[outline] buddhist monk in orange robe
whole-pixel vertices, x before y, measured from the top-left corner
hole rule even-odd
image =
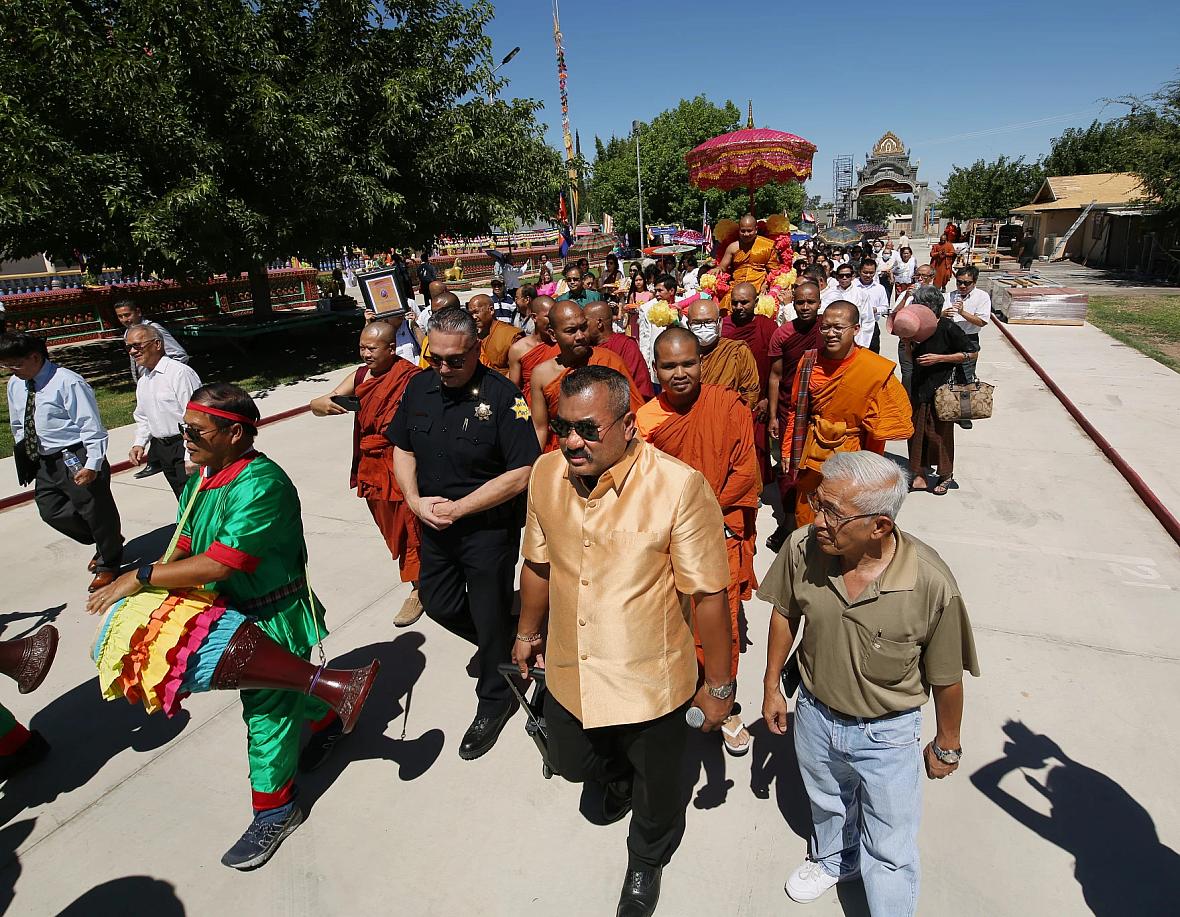
[[[550,296],[535,296],[528,306],[534,321],[534,332],[518,339],[510,348],[508,356],[509,362],[508,377],[522,392],[527,403],[531,403],[531,375],[536,367],[557,355],[558,349],[550,330],[549,313],[555,302]]]
[[[512,325],[495,318],[491,297],[484,294],[477,294],[470,299],[467,305],[468,311],[476,321],[480,346],[480,362],[489,368],[503,375],[507,375],[509,367],[508,353],[513,343],[524,334],[519,329]]]
[[[887,440],[907,439],[913,434],[912,411],[907,394],[894,373],[896,364],[855,344],[855,335],[859,327],[859,311],[853,303],[838,301],[831,303],[820,318],[819,347],[811,367],[805,418],[797,414],[802,376],[809,362],[806,353],[796,373],[792,388],[791,411],[783,438],[784,457],[790,454],[788,474],[794,475],[796,495],[795,517],[797,526],[809,525],[815,518],[806,499],[822,480],[821,465],[833,452],[867,450],[882,453]]]
[[[718,303],[709,299],[699,299],[688,308],[686,319],[689,330],[696,335],[701,344],[702,364],[702,383],[722,386],[737,392],[752,411],[756,410],[760,400],[761,386],[757,364],[752,350],[743,342],[722,337]]]
[[[637,388],[644,399],[649,399],[656,395],[647,364],[637,341],[629,336],[613,330],[614,308],[611,303],[605,301],[589,302],[584,308],[584,313],[587,317],[591,342],[594,347],[613,351],[623,360]]]
[[[651,444],[701,472],[714,491],[724,516],[731,577],[727,592],[731,617],[731,678],[737,678],[739,654],[739,618],[742,600],[749,598],[757,585],[753,564],[756,542],[755,523],[762,483],[754,443],[754,428],[751,413],[737,393],[722,387],[701,383],[700,345],[695,336],[682,328],[672,327],[659,334],[654,347],[654,360],[662,394],[638,410],[636,423],[640,435]],[[743,752],[749,741],[739,717],[722,729],[730,752]],[[698,662],[703,667],[703,653],[697,637]]]
[[[572,370],[587,365],[605,365],[620,372],[629,382],[631,393],[631,411],[638,411],[644,402],[622,359],[611,351],[590,345],[588,321],[581,307],[575,301],[563,300],[556,303],[550,311],[550,329],[559,348],[558,355],[535,368],[530,381],[532,391],[530,407],[539,442],[546,453],[557,449],[557,439],[548,428],[549,418],[556,415],[562,377]]]
[[[780,265],[778,250],[772,240],[758,234],[757,219],[751,214],[746,214],[739,222],[738,239],[727,247],[718,265],[717,272],[730,272],[733,284],[748,282],[754,285],[758,294],[764,292],[769,274]],[[729,312],[732,288],[721,301],[721,311]]]
[[[753,405],[754,439],[762,479],[768,482],[771,478],[768,420],[769,416],[770,344],[778,327],[773,319],[755,313],[758,295],[754,286],[749,283],[741,283],[734,286],[730,295],[731,314],[721,317],[721,338],[745,343],[753,355],[757,369],[760,389],[757,402]]]
[[[941,290],[945,290],[947,284],[951,278],[956,254],[953,243],[949,239],[947,233],[943,233],[938,244],[931,247],[930,262],[935,271],[934,284]]]
[[[354,419],[353,457],[350,484],[365,501],[393,557],[399,563],[401,580],[413,584],[413,590],[393,622],[398,626],[406,626],[419,618],[422,610],[417,591],[420,568],[418,520],[407,505],[394,476],[393,447],[385,434],[400,404],[406,385],[421,370],[412,363],[397,356],[395,349],[395,331],[388,322],[374,321],[366,326],[360,337],[360,353],[365,365],[350,374],[330,393],[311,401],[312,412],[319,416],[347,414],[349,409],[331,400],[333,396],[355,397],[360,403]]]

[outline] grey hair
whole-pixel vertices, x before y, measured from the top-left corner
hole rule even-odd
[[[560,387],[561,396],[572,397],[586,394],[597,386],[604,386],[608,393],[608,404],[612,415],[621,417],[630,411],[630,385],[627,379],[618,371],[606,366],[596,365],[588,365],[569,371],[562,379]]]
[[[840,481],[850,483],[854,489],[853,503],[861,512],[887,516],[893,520],[897,519],[909,488],[909,474],[890,459],[869,451],[837,452],[828,458],[820,469],[825,481]]]
[[[143,335],[149,340],[163,342],[163,337],[158,329],[144,323],[128,327],[126,334],[129,335],[133,332]]]
[[[937,314],[940,314],[945,301],[945,296],[936,286],[916,286],[912,292],[911,301],[914,303],[927,306]]]
[[[478,337],[478,328],[474,318],[465,309],[452,307],[432,314],[428,324],[428,333],[455,334],[462,334],[472,339]]]

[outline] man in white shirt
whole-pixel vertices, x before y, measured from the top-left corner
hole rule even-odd
[[[861,262],[858,278],[851,288],[858,294],[857,303],[860,309],[861,319],[860,328],[856,336],[856,345],[870,348],[874,353],[878,353],[880,348],[880,331],[878,319],[889,312],[889,298],[884,287],[877,281],[877,263],[875,259],[867,258]]]
[[[989,294],[979,289],[977,285],[978,269],[973,264],[957,268],[955,274],[957,289],[951,295],[942,315],[948,317],[965,332],[976,346],[977,353],[979,348],[979,330],[988,324],[991,316],[991,302]],[[965,382],[974,382],[977,362],[970,361],[960,364]],[[966,428],[970,428],[970,420],[960,424]]]
[[[125,339],[127,352],[143,372],[137,381],[136,404],[133,414],[136,425],[136,436],[128,457],[132,465],[140,465],[149,460],[160,466],[175,495],[179,496],[190,474],[180,426],[192,393],[202,385],[199,375],[190,367],[166,356],[163,340],[157,329],[141,324],[128,329]]]
[[[835,285],[827,285],[821,293],[821,304],[818,314],[822,314],[831,303],[840,300],[857,303],[859,309],[859,303],[856,292],[851,288],[856,274],[852,267],[846,264],[840,264],[837,268],[834,275]]]

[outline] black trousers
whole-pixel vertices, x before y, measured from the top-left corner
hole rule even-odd
[[[35,501],[41,518],[54,529],[79,543],[95,545],[99,571],[116,572],[122,564],[123,542],[120,517],[110,489],[110,465],[104,460],[94,482],[87,486],[77,485],[60,455],[41,457],[35,476]],[[86,453],[80,445],[70,450],[84,463]]]
[[[161,467],[166,479],[178,498],[187,481],[188,477],[185,467],[186,453],[182,436],[178,436],[159,439],[152,436],[146,453],[148,461]]]
[[[476,687],[479,712],[488,713],[501,711],[512,696],[509,686],[497,670],[499,664],[509,661],[515,633],[512,609],[516,564],[519,556],[520,528],[486,525],[477,517],[470,517],[441,532],[421,526],[419,597],[426,615],[450,631],[476,645],[479,672]]]
[[[684,717],[688,702],[662,717],[642,723],[587,729],[550,694],[546,694],[544,709],[549,741],[549,758],[554,771],[570,782],[598,781],[603,783],[633,776],[632,812],[628,835],[629,867],[660,868],[669,862],[684,825],[684,798],[682,790],[682,770],[688,730]]]
[[[880,353],[880,348],[881,334],[879,320],[874,321],[873,333],[869,348],[873,353]]]
[[[913,371],[914,367],[911,345],[906,340],[899,340],[898,350],[900,374],[903,387],[911,398],[913,397],[912,388]]]

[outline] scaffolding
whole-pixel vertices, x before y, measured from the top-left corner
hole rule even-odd
[[[843,154],[834,157],[832,170],[833,178],[833,194],[832,198],[834,218],[837,223],[850,218],[851,212],[851,199],[853,180],[853,156],[849,154]]]

